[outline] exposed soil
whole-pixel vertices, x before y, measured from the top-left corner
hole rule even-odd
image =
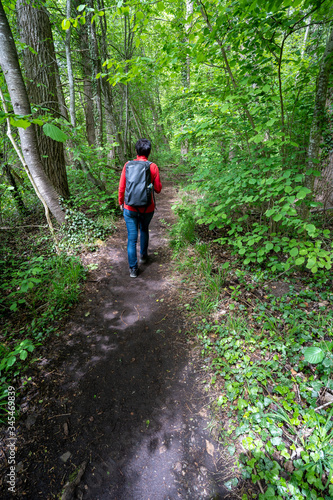
[[[8,465],[3,460],[1,498],[54,499],[82,498],[88,500],[168,500],[183,499],[197,500],[233,498],[222,485],[232,476],[219,445],[207,429],[210,420],[207,408],[210,397],[201,389],[203,376],[196,361],[194,345],[186,336],[185,323],[178,305],[177,283],[172,280],[169,249],[163,221],[171,222],[172,187],[166,187],[158,198],[158,208],[151,224],[150,262],[142,268],[137,280],[129,278],[126,249],[126,228],[122,219],[115,235],[97,252],[84,255],[85,264],[98,263],[98,269],[89,273],[88,282],[79,304],[73,310],[59,337],[52,339],[42,351],[41,358],[31,374],[33,380],[21,401],[22,416],[17,428],[17,471],[16,494],[9,493],[5,476]]]

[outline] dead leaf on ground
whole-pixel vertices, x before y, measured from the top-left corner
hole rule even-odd
[[[214,456],[214,445],[207,440],[206,441],[206,450],[209,455]]]

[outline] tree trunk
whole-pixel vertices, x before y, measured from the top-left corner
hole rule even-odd
[[[83,89],[85,102],[84,111],[85,115],[86,135],[89,146],[96,145],[95,123],[94,118],[93,96],[92,83],[92,69],[88,38],[88,26],[85,24],[80,26],[79,31],[80,49],[83,77]]]
[[[126,160],[123,153],[124,148],[123,141],[118,129],[114,113],[112,89],[109,83],[105,78],[100,78],[105,107],[105,118],[107,138],[108,143],[116,141],[119,145],[117,148],[117,154],[122,165],[123,165]],[[99,18],[101,33],[101,56],[104,61],[108,60],[107,43],[107,19],[105,15]],[[116,155],[116,149],[113,147],[108,157],[112,163]],[[104,9],[104,0],[98,0],[98,7],[100,10]]]
[[[69,84],[70,102],[70,109],[69,107],[71,125],[74,127],[76,126],[75,101],[75,91],[73,73],[72,67],[71,46],[71,28],[66,30],[65,46],[66,52],[66,56],[68,79]],[[67,0],[66,5],[66,13],[67,19],[71,19],[71,0]]]
[[[57,93],[59,105],[59,110],[60,114],[63,118],[69,122],[68,110],[66,104],[64,96],[62,83],[60,78],[59,69],[59,65],[55,74],[56,80],[57,89]]]
[[[185,65],[183,69],[183,88],[190,88],[190,59],[188,55],[186,55]],[[187,160],[187,156],[189,152],[189,143],[187,138],[181,142],[181,160],[184,164]],[[193,13],[193,0],[186,0],[186,20],[187,22],[188,17]],[[190,23],[186,22],[185,28],[185,34],[186,40],[188,43],[189,32],[191,27]],[[181,126],[182,130],[183,130],[183,125]]]
[[[3,170],[7,178],[9,184],[13,187],[12,194],[16,205],[18,210],[21,215],[25,215],[29,212],[24,204],[21,194],[17,186],[17,184],[11,170],[10,166],[6,163],[3,167]]]
[[[103,135],[103,112],[102,101],[101,80],[100,78],[96,79],[97,74],[101,72],[101,64],[96,29],[95,20],[91,25],[92,52],[92,57],[93,75],[95,79],[96,90],[96,94],[95,99],[97,111],[98,119],[96,125],[96,133],[98,146],[103,147],[104,140]],[[92,0],[90,5],[93,7],[95,2]]]
[[[24,51],[24,64],[27,81],[27,90],[30,102],[48,109],[47,113],[59,118],[59,106],[57,92],[56,73],[57,69],[51,25],[47,12],[43,7],[35,7],[26,0],[17,0],[18,18],[21,38],[22,42],[33,49],[35,54],[27,47]],[[67,179],[63,144],[46,136],[41,127],[37,127],[37,142],[42,159],[43,168],[58,193],[65,198],[69,197],[69,189]],[[45,111],[39,110],[39,114],[44,115]]]
[[[170,147],[169,142],[166,136],[163,123],[160,122],[159,119],[162,114],[162,111],[161,106],[159,101],[159,97],[158,90],[157,91],[157,106],[155,106],[154,98],[153,95],[151,99],[150,110],[151,108],[154,124],[154,129],[158,132],[159,136],[162,140],[167,150],[170,151]]]
[[[333,28],[328,38],[324,54],[320,66],[317,82],[314,110],[310,134],[308,150],[308,170],[315,168],[318,169],[318,166],[316,162],[318,160],[321,137],[322,137],[322,132],[325,121],[325,107],[328,85],[333,58]],[[310,173],[307,174],[307,183],[310,188],[313,188],[314,182],[314,176]]]
[[[13,107],[14,113],[20,115],[27,115],[31,114],[31,110],[18,59],[14,40],[1,1],[0,3],[0,65],[4,74]],[[60,207],[57,193],[46,175],[43,169],[38,149],[35,130],[35,126],[32,124],[26,129],[18,128],[24,158],[33,179],[40,194],[59,223],[65,222],[65,214]]]

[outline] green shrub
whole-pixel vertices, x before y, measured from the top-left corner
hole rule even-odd
[[[252,151],[252,162],[250,154],[239,151],[232,159],[225,161],[221,158],[216,162],[212,179],[211,159],[203,156],[193,178],[193,188],[197,190],[201,198],[196,205],[194,216],[198,224],[207,224],[210,229],[217,228],[223,233],[218,240],[221,244],[228,244],[235,254],[243,256],[245,264],[266,262],[272,270],[286,271],[292,266],[303,266],[315,273],[321,268],[331,269],[333,254],[329,230],[323,230],[318,219],[310,215],[310,210],[321,205],[314,201],[311,191],[305,185],[305,178],[302,165],[297,164],[296,157],[292,155],[283,164],[280,157],[263,148],[261,151]]]
[[[184,200],[181,204],[173,207],[178,218],[177,222],[173,226],[170,232],[171,238],[171,246],[177,251],[190,243],[193,243],[195,239],[195,232],[196,222],[193,214],[194,210],[193,204],[188,201],[190,200]]]

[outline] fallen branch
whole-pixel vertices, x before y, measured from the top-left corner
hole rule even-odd
[[[333,207],[330,207],[326,208],[314,209],[310,210],[310,213],[322,212],[324,211],[333,210]]]
[[[331,402],[325,403],[325,404],[318,407],[313,411],[317,411],[326,407],[333,403],[333,401],[329,401]]]
[[[23,225],[25,226],[21,226],[9,227],[11,226],[0,227],[0,230],[14,230],[24,228],[36,227],[40,227],[45,228],[49,226],[47,225]]]
[[[86,461],[81,464],[76,477],[73,481],[70,481],[65,485],[62,496],[61,495],[61,500],[70,500],[74,499],[75,488],[80,484],[81,480],[82,477],[86,469],[88,462]]]
[[[65,413],[67,414],[62,414],[54,415],[48,418],[48,420],[53,420],[51,419],[56,418],[65,416],[69,416],[72,414],[70,413]],[[52,373],[51,371],[50,373]]]

